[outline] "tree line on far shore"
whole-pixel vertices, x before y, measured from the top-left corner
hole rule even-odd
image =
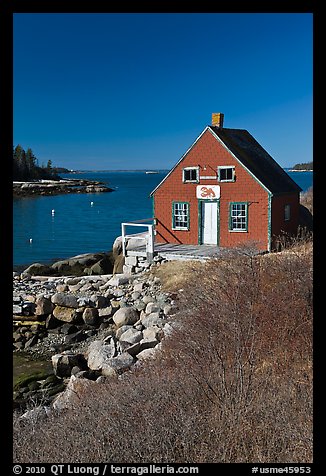
[[[68,169],[53,167],[52,165],[52,161],[48,160],[46,165],[42,164],[40,167],[38,161],[31,148],[29,148],[25,151],[23,147],[19,143],[13,150],[13,181],[24,181],[31,180],[46,179],[55,180],[60,179],[58,172],[65,173],[70,171]]]

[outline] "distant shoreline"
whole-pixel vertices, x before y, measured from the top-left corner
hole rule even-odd
[[[289,169],[286,171],[291,172],[313,172],[313,169],[307,169],[309,170],[301,169],[302,170],[296,169]]]

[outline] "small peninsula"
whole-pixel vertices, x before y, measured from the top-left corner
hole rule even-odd
[[[28,181],[13,181],[13,197],[24,197],[36,195],[53,195],[73,193],[90,193],[111,192],[115,190],[107,186],[102,182],[83,179],[70,179],[48,180],[40,179],[42,180]]]
[[[313,171],[313,161],[305,163],[300,163],[296,164],[290,169],[288,170],[291,172],[302,172]]]

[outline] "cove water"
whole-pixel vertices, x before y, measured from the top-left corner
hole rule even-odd
[[[32,263],[39,262],[45,264],[80,254],[106,251],[110,251],[116,237],[121,235],[121,222],[140,220],[153,217],[152,199],[148,196],[165,176],[168,171],[161,171],[156,174],[145,174],[145,171],[134,171],[130,172],[122,171],[100,171],[69,175],[62,174],[61,178],[82,178],[101,181],[113,188],[115,192],[71,194],[22,198],[15,198],[13,204],[13,263],[14,269],[26,267]],[[287,172],[292,177],[304,191],[312,186],[313,172]],[[138,231],[146,231],[141,227]],[[128,232],[134,233],[129,228]]]

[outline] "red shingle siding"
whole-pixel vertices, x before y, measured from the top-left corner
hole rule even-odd
[[[217,176],[217,166],[235,166],[235,182],[219,182],[215,179],[200,179],[199,185],[220,185],[219,222],[219,247],[232,247],[248,241],[256,242],[259,249],[264,250],[269,250],[269,231],[273,234],[278,234],[282,228],[292,232],[297,223],[298,211],[298,193],[291,194],[273,199],[272,229],[270,230],[269,193],[229,151],[210,131],[206,130],[167,178],[163,181],[154,194],[154,208],[157,221],[156,232],[157,230],[156,241],[162,243],[198,244],[199,234],[198,223],[199,203],[196,197],[196,183],[183,183],[183,168],[200,166],[199,176]],[[248,232],[239,232],[229,231],[229,211],[231,202],[248,202]],[[190,229],[186,231],[172,231],[172,205],[174,201],[181,202],[188,202],[190,207]],[[291,203],[291,223],[280,222],[284,214],[281,210],[285,203]]]
[[[297,226],[299,218],[299,194],[286,194],[278,196],[272,198],[272,225],[271,229],[272,233],[272,237],[276,237],[283,233],[295,234],[297,230]],[[290,205],[290,220],[285,221],[284,216],[284,209],[286,205]]]

